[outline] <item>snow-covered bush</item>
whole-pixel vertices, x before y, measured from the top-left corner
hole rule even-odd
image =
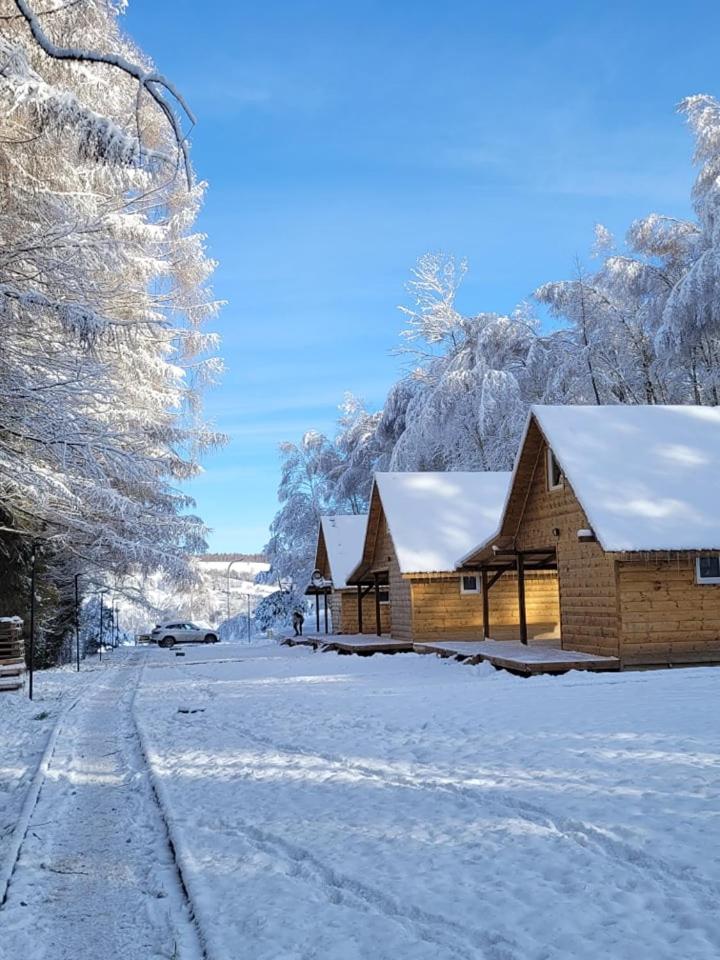
[[[260,601],[255,612],[255,623],[258,630],[265,632],[270,630],[277,631],[291,628],[292,617],[294,610],[305,608],[304,598],[291,591],[279,590],[275,593],[271,594]]]

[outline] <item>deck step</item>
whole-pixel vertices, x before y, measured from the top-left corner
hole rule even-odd
[[[339,653],[356,654],[367,656],[376,653],[382,653],[391,654],[401,652],[413,652],[413,642],[395,640],[391,636],[361,635],[349,635],[327,635],[315,637],[320,643],[322,650],[327,652],[334,651]]]
[[[526,675],[564,673],[570,670],[617,671],[621,665],[619,658],[565,649],[546,642],[537,642],[526,645],[508,640],[489,640],[482,641],[448,641],[415,643],[414,649],[418,652],[435,653],[441,656],[474,662],[486,661],[499,668]]]

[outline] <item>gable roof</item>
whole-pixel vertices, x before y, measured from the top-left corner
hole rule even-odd
[[[532,406],[518,454],[501,527],[462,560],[467,561],[500,534],[515,532],[505,529],[513,498],[529,480],[517,473],[526,448],[538,445],[532,436],[537,427],[557,459],[601,546],[608,552],[720,549],[720,407],[614,405],[606,406]]]
[[[378,526],[376,516],[381,508],[384,514],[393,543],[401,573],[440,573],[454,570],[457,556],[497,527],[510,476],[507,472],[409,472],[376,474],[371,499],[371,510],[362,561],[353,572],[352,579],[371,563]]]
[[[720,408],[693,406],[646,406],[562,407],[533,407],[537,421],[585,512],[601,545],[608,551],[707,549],[720,548]]]
[[[320,534],[324,540],[330,575],[335,589],[343,589],[347,587],[347,578],[361,558],[367,522],[367,514],[361,515],[342,515],[321,517],[321,525]]]

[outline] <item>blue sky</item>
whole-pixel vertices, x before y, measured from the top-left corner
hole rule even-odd
[[[720,92],[717,46],[720,6],[713,2],[530,2],[378,0],[266,0],[262,3],[179,0],[131,0],[125,28],[184,92],[199,119],[193,135],[193,163],[210,187],[200,226],[208,235],[210,254],[220,262],[214,284],[217,296],[228,302],[215,326],[222,336],[227,375],[207,399],[208,416],[231,437],[228,447],[206,460],[206,474],[190,486],[200,513],[212,528],[211,549],[260,549],[277,506],[278,444],[311,428],[331,430],[343,392],[350,389],[375,407],[401,372],[401,359],[391,354],[403,321],[397,310],[411,266],[424,251],[439,250],[467,257],[471,265],[460,305],[468,311],[510,310],[541,282],[569,275],[576,254],[586,255],[598,220],[621,236],[632,219],[653,210],[686,217],[692,180],[691,140],[674,108],[684,95]]]

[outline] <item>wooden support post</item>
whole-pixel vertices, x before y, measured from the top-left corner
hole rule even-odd
[[[528,645],[528,637],[526,615],[525,588],[524,557],[523,552],[518,552],[516,562],[518,581],[518,594],[519,616],[520,638],[522,644]]]
[[[326,636],[329,632],[328,625],[328,606],[327,591],[325,590],[323,594],[324,602],[324,626]]]
[[[358,620],[358,631],[361,636],[363,632],[363,622],[362,599],[362,585],[358,582],[357,589]]]
[[[320,631],[320,610],[319,599],[319,595],[316,591],[315,597],[316,613],[316,632],[319,633]]]
[[[380,607],[379,584],[379,578],[378,573],[374,573],[374,580],[375,602],[376,628],[377,636],[381,636],[381,612]]]
[[[490,639],[489,610],[489,591],[487,570],[483,566],[481,573],[482,606],[483,610],[483,640]]]

